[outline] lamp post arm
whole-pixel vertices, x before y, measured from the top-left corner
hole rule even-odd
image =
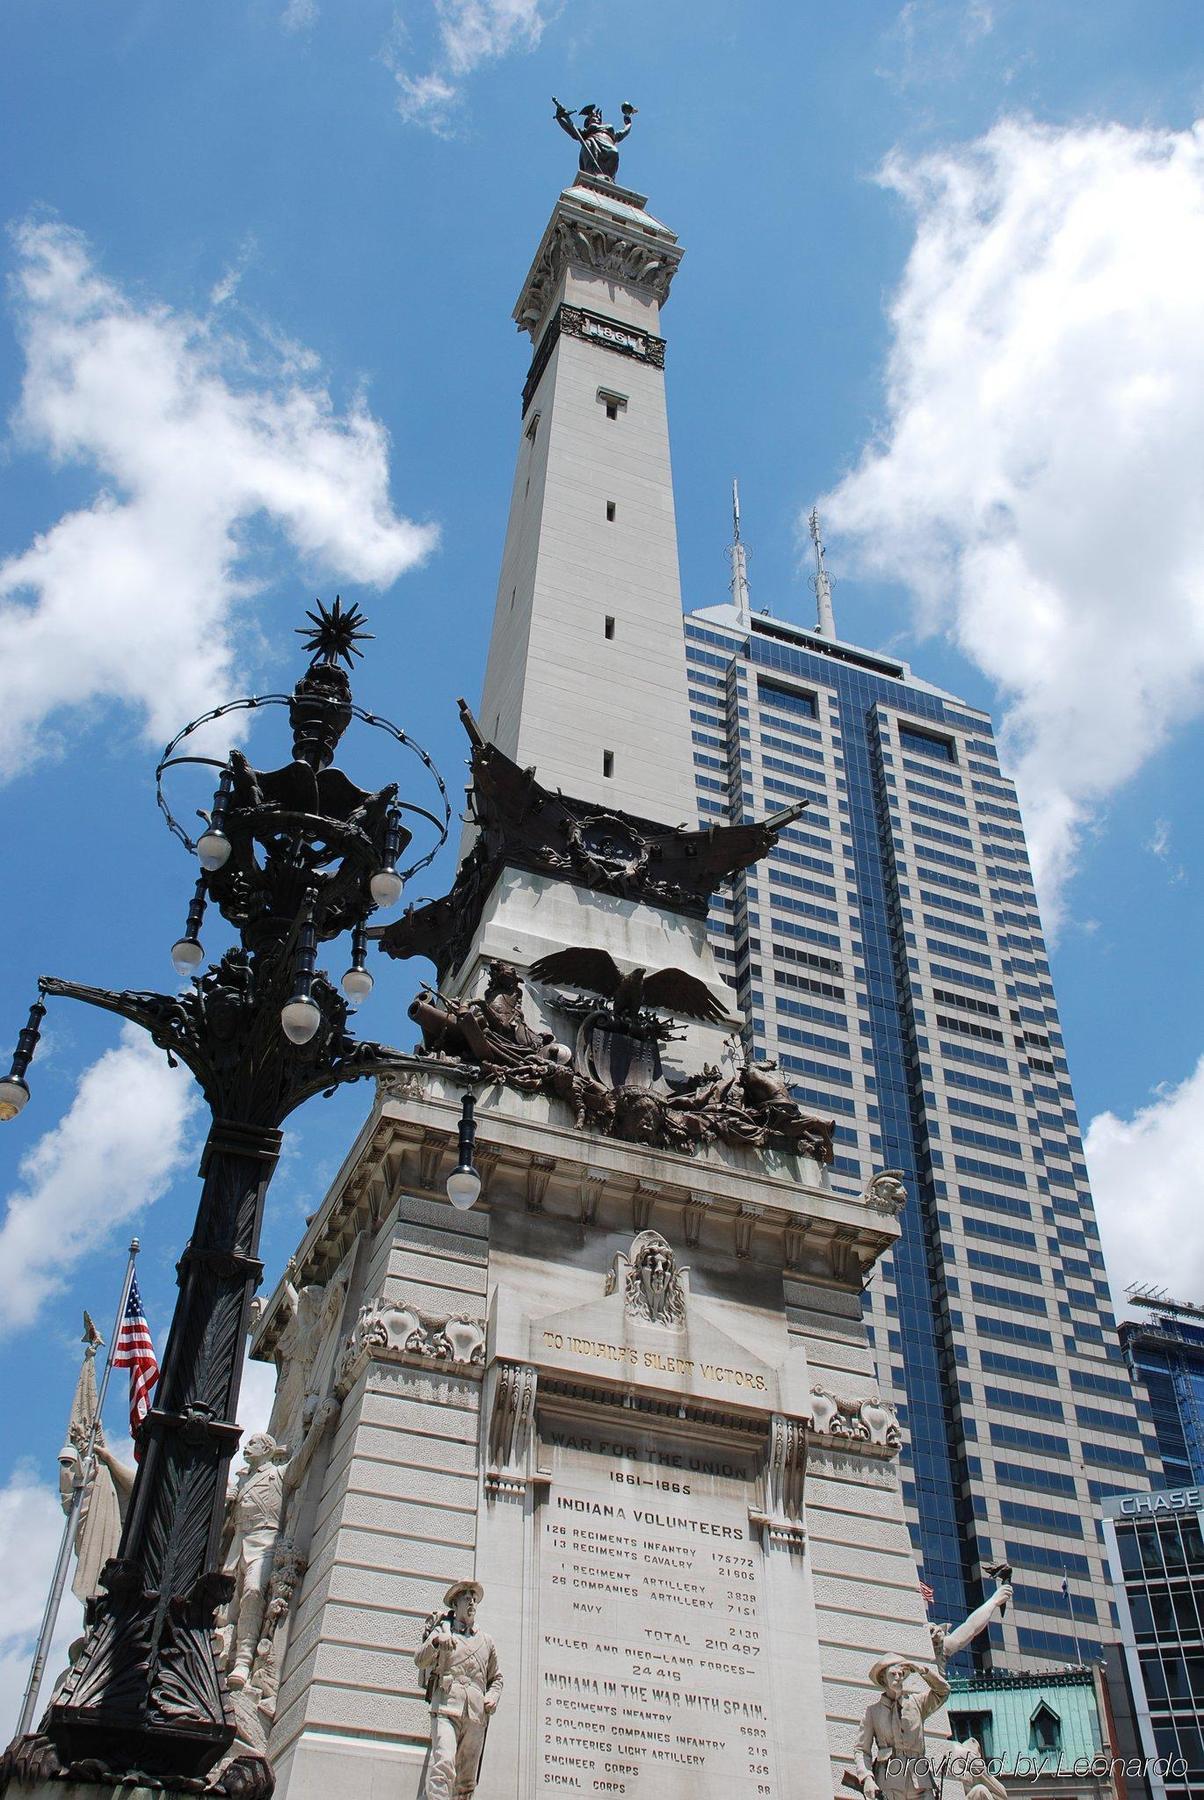
[[[170,1060],[177,1059],[185,1064],[204,1088],[209,1089],[213,1072],[197,1040],[184,997],[164,995],[153,991],[110,990],[47,976],[39,979],[39,989],[44,995],[69,998],[115,1014],[145,1030],[155,1044],[166,1052]]]
[[[295,1091],[290,1104],[294,1108],[318,1094],[331,1094],[337,1086],[384,1075],[407,1073],[426,1076],[433,1070],[430,1060],[374,1042],[353,1044],[343,1056],[334,1059],[323,1069],[315,1070],[312,1081]],[[467,1085],[484,1079],[480,1071],[451,1064],[439,1067],[439,1073],[449,1080]]]

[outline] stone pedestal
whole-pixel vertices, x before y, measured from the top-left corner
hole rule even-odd
[[[923,1660],[931,1648],[897,1484],[898,1425],[876,1399],[860,1304],[861,1281],[899,1229],[892,1217],[823,1185],[818,1167],[769,1170],[754,1153],[683,1156],[591,1136],[480,1099],[477,1162],[486,1184],[476,1209],[459,1214],[445,1200],[459,1092],[434,1072],[384,1095],[298,1249],[299,1280],[344,1283],[345,1335],[328,1377],[342,1404],[326,1458],[303,1497],[309,1525],[283,1653],[271,1751],[285,1800],[418,1794],[430,1725],[412,1656],[449,1582],[473,1575],[486,1587],[479,1623],[496,1639],[506,1686],[484,1750],[481,1800],[531,1800],[551,1792],[678,1800],[829,1800],[849,1759],[872,1660],[888,1647]],[[284,1306],[267,1306],[256,1349],[270,1356]]]

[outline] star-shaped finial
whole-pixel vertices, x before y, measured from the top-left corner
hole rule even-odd
[[[334,667],[340,658],[351,668],[355,657],[363,655],[356,645],[361,640],[371,640],[373,635],[363,630],[367,620],[354,603],[345,611],[341,604],[341,597],[337,596],[329,610],[320,600],[316,600],[317,612],[308,610],[306,615],[313,623],[313,628],[297,628],[297,634],[302,636],[312,659],[311,666],[323,662]]]

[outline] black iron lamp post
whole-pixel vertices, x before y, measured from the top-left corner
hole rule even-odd
[[[195,1074],[213,1115],[200,1166],[203,1184],[195,1226],[178,1265],[179,1292],[153,1408],[143,1424],[141,1460],[117,1557],[101,1572],[102,1593],[87,1603],[84,1644],[34,1736],[14,1745],[5,1762],[20,1777],[73,1774],[94,1780],[144,1775],[170,1786],[198,1785],[235,1738],[211,1639],[215,1612],[232,1590],[219,1559],[228,1468],[241,1436],[235,1418],[251,1300],[263,1272],[257,1252],[266,1190],[277,1163],[285,1118],[307,1098],[348,1081],[412,1065],[412,1058],[375,1043],[357,1043],[347,1030],[348,999],[364,998],[373,983],[364,965],[366,919],[376,908],[396,903],[407,876],[427,863],[447,837],[451,806],[431,760],[396,727],[354,706],[347,672],[364,632],[362,615],[338,601],[309,614],[314,629],[302,632],[312,660],[291,694],[233,702],[185,728],[168,748],[158,769],[159,801],[171,828],[203,866],[172,961],[192,982],[182,993],[117,992],[45,977],[0,1093],[0,1117],[12,1118],[28,1100],[26,1077],[47,995],[79,999],[132,1020]],[[201,725],[235,708],[286,704],[293,732],[293,761],[276,771],[257,772],[238,750],[223,765],[205,831],[194,844],[170,812],[162,782],[169,768],[211,759],[180,754],[180,745]],[[438,813],[397,799],[397,787],[363,791],[333,764],[336,747],[353,717],[384,730],[418,756],[439,792]],[[240,941],[202,972],[201,925],[206,906],[215,904]],[[261,1758],[243,1758],[222,1777],[228,1793],[270,1795],[271,1767]],[[351,964],[338,991],[316,965],[320,944],[351,932]],[[415,815],[435,832],[431,852],[408,870],[398,866],[412,838],[402,815]]]

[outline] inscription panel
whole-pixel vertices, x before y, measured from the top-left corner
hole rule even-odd
[[[541,1460],[553,1477],[539,1519],[539,1792],[661,1800],[771,1800],[778,1794],[770,1706],[761,1549],[749,1533],[748,1506],[757,1472],[753,1454],[615,1426],[557,1428],[545,1423]]]

